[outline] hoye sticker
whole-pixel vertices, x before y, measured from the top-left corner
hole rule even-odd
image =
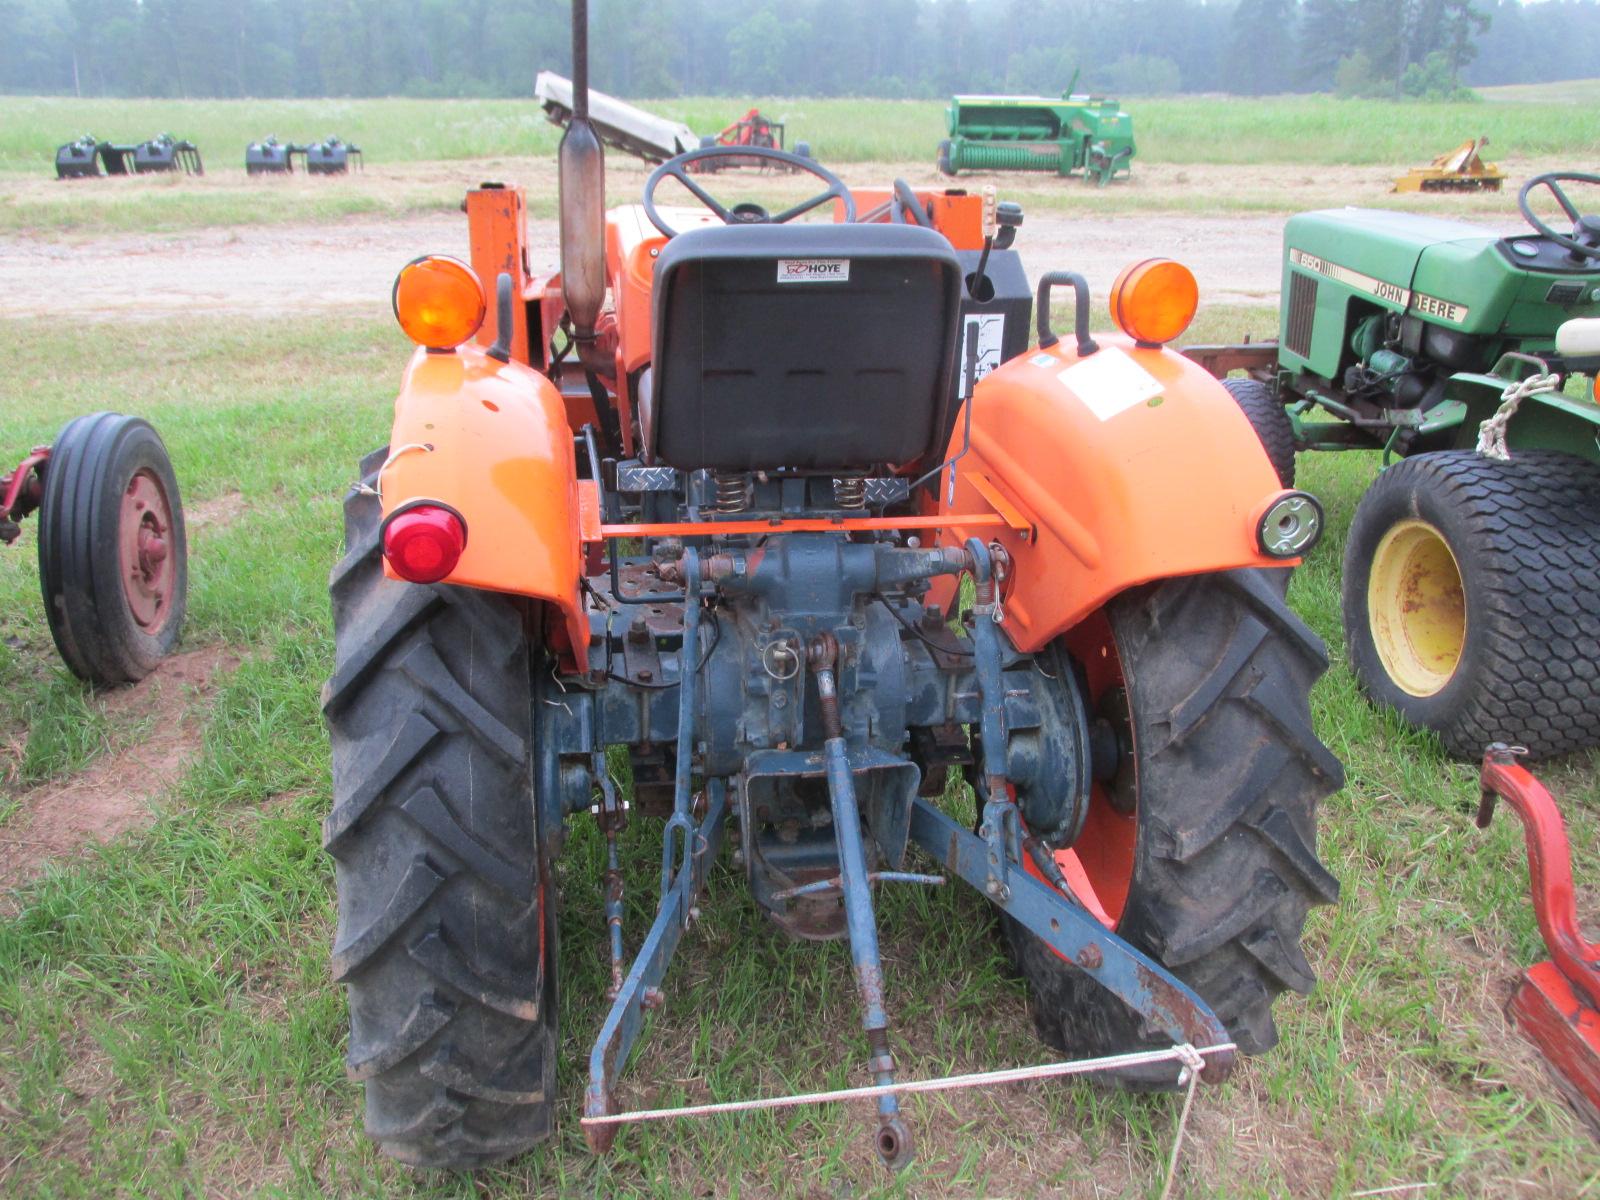
[[[1029,361],[1033,366],[1041,368],[1047,368],[1056,365],[1058,359],[1054,356],[1047,353],[1039,353],[1031,357]]]
[[[1057,377],[1100,421],[1106,421],[1129,409],[1145,404],[1163,393],[1162,385],[1124,351],[1115,347],[1107,347],[1058,373]]]
[[[850,271],[850,259],[789,259],[777,261],[777,283],[790,283],[848,282]]]
[[[963,343],[961,349],[961,395],[966,396],[970,387],[1001,365],[1005,326],[1005,314],[980,314],[963,318]],[[975,350],[974,378],[969,380],[967,376],[969,345]]]

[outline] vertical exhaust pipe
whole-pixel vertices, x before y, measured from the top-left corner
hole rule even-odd
[[[604,149],[589,119],[588,70],[588,0],[572,0],[573,114],[559,146],[560,237],[562,290],[581,358],[591,371],[604,365],[592,361],[596,325],[603,305],[605,292],[604,195]]]

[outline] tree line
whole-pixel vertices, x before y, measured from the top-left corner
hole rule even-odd
[[[1600,0],[1222,0],[591,0],[594,86],[631,98],[688,95],[939,97],[958,91],[1060,92],[1069,86],[1124,94],[1336,92],[1352,95],[1448,97],[1466,86],[1578,77],[1600,70]],[[540,68],[569,70],[568,5],[562,0],[0,0],[0,92],[117,97],[527,96]]]

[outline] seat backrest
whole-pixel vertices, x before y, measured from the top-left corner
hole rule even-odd
[[[680,233],[662,251],[655,270],[651,394],[641,399],[641,423],[647,458],[679,469],[864,471],[883,466],[914,466],[942,454],[949,438],[962,271],[948,240],[928,228],[881,224],[716,226]]]

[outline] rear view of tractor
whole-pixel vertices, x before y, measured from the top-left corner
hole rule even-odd
[[[626,1111],[617,1087],[724,845],[777,934],[848,941],[860,1003],[858,1095],[875,1100],[874,1151],[893,1169],[914,1152],[899,1096],[956,1082],[905,1079],[877,933],[881,890],[963,881],[996,910],[1046,1044],[1139,1089],[1214,1081],[1275,1043],[1274,999],[1315,982],[1299,943],[1308,911],[1339,893],[1316,853],[1317,802],[1340,784],[1341,767],[1312,731],[1307,693],[1327,664],[1322,644],[1285,604],[1281,579],[1320,532],[1315,501],[1283,486],[1224,388],[1167,344],[1194,316],[1194,277],[1173,261],[1152,259],[1125,272],[1111,298],[1121,332],[1090,335],[1088,284],[1070,271],[1044,274],[1035,297],[1012,295],[1021,212],[982,195],[851,189],[816,161],[759,147],[817,182],[816,194],[781,211],[713,196],[698,166],[758,147],[695,149],[662,162],[637,202],[605,210],[602,145],[587,112],[586,5],[575,2],[572,107],[561,149],[561,274],[532,277],[521,189],[486,184],[466,196],[474,263],[427,255],[402,268],[392,296],[398,323],[418,345],[401,383],[389,445],[367,457],[345,507],[347,551],[330,578],[337,659],[322,699],[332,741],[333,803],[323,833],[336,867],[339,916],[331,969],[350,999],[349,1074],[366,1085],[366,1129],[390,1155],[421,1166],[473,1167],[517,1155],[550,1135],[556,1118],[558,941],[584,937],[610,965],[609,1011],[590,1050],[581,1128],[598,1153],[631,1121],[692,1114]],[[570,823],[594,819],[607,847],[604,876],[562,880],[604,896],[604,928],[560,929],[555,869]],[[638,821],[660,831],[660,884],[649,928],[628,925],[620,831]],[[962,781],[976,796],[977,828],[943,800]],[[693,205],[668,206],[666,187],[685,188]]]
[[[1600,361],[1600,215],[1586,215],[1566,193],[1573,183],[1600,189],[1600,176],[1556,174],[1529,179],[1518,197],[1529,230],[1498,237],[1479,226],[1391,211],[1344,209],[1298,215],[1286,224],[1281,328],[1277,343],[1190,350],[1219,373],[1244,367],[1249,377],[1227,380],[1288,484],[1297,450],[1382,449],[1388,464],[1356,510],[1345,549],[1343,608],[1351,664],[1369,695],[1439,734],[1452,754],[1472,760],[1491,742],[1520,743],[1542,758],[1600,744],[1600,411],[1592,382]],[[1562,214],[1552,225],[1532,202],[1546,188]]]
[[[960,95],[953,97],[947,111],[949,138],[938,145],[937,165],[944,174],[953,176],[963,171],[1021,171],[1052,172],[1062,176],[1078,174],[1103,186],[1120,174],[1130,174],[1135,147],[1131,117],[1112,99],[1070,94],[1058,98],[1015,96]]]
[[[708,136],[701,139],[702,148],[722,146],[743,146],[784,151],[786,127],[784,122],[771,120],[755,108],[750,108],[745,115],[727,126],[716,137]],[[788,167],[771,159],[755,155],[738,158],[731,156],[720,155],[702,160],[699,166],[700,171],[713,171],[741,167],[749,167],[761,170],[776,170],[789,171]],[[808,143],[799,142],[795,152],[801,157],[811,157]]]

